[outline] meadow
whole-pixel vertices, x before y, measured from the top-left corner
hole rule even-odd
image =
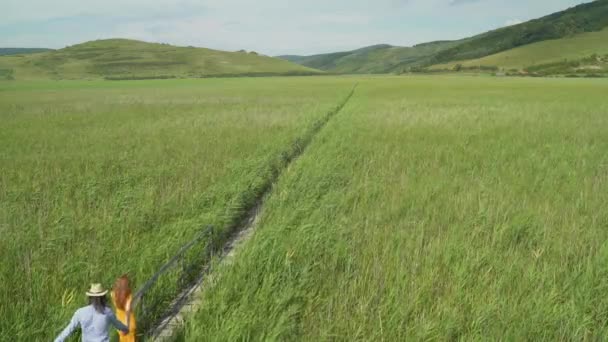
[[[67,324],[75,309],[85,304],[84,292],[90,282],[101,282],[109,288],[117,276],[128,272],[139,286],[207,224],[220,230],[230,225],[255,199],[271,177],[284,163],[282,156],[298,138],[304,135],[351,91],[352,81],[348,79],[311,78],[266,78],[262,79],[224,79],[105,82],[62,81],[52,82],[0,82],[0,268],[0,341],[31,341],[50,340]],[[156,296],[171,296],[178,290],[175,285],[156,291]]]
[[[324,128],[302,156],[283,173],[264,206],[256,233],[231,263],[218,271],[218,279],[206,293],[201,310],[190,320],[180,339],[191,341],[290,340],[323,341],[491,340],[605,340],[608,336],[607,264],[608,256],[608,104],[605,99],[608,84],[603,80],[494,78],[439,76],[362,79],[354,97]]]
[[[608,257],[608,123],[607,82],[593,79],[496,78],[446,75],[442,76],[366,76],[133,81],[0,82],[0,306],[0,340],[49,340],[65,326],[74,310],[85,303],[84,292],[91,281],[101,281],[108,288],[121,273],[130,273],[138,286],[206,225],[226,230],[251,204],[277,172],[281,172],[262,208],[255,233],[230,264],[218,267],[198,313],[191,317],[179,338],[186,341],[285,340],[602,340],[608,337],[607,263]],[[302,137],[312,137],[311,144],[287,168],[284,156]],[[313,136],[318,123],[342,103],[356,82],[360,85],[345,106]],[[169,286],[154,295],[170,297],[179,289]]]

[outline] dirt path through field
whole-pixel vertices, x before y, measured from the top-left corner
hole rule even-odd
[[[181,293],[178,300],[174,301],[168,309],[163,320],[153,329],[150,340],[155,341],[171,341],[184,324],[185,320],[193,314],[203,303],[203,293],[214,281],[213,271],[214,263],[204,267],[198,279]],[[223,265],[230,264],[240,248],[250,239],[254,232],[265,201],[282,172],[277,172],[265,190],[260,194],[252,207],[247,210],[237,225],[231,229],[231,235],[223,246],[214,265]],[[333,110],[329,112],[326,116],[315,123],[305,136],[296,140],[290,155],[285,156],[286,160],[285,169],[299,157],[303,154],[307,146],[332,117],[338,114],[353,96],[357,85],[355,85],[345,99]]]

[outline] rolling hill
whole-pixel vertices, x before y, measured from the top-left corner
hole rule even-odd
[[[465,60],[483,57],[529,44],[548,40],[564,38],[586,32],[599,31],[608,26],[608,0],[598,0],[593,2],[579,5],[575,7],[540,18],[516,25],[506,27],[478,35],[456,46],[439,52],[432,59],[432,64],[453,61]]]
[[[440,41],[417,45],[413,47],[398,47],[384,44],[371,46],[356,50],[351,51],[307,56],[277,56],[280,58],[309,67],[336,73],[381,73],[390,72],[405,66],[420,66],[435,54],[440,51],[456,45],[461,41]]]
[[[182,47],[124,39],[108,39],[88,42],[49,52],[28,55],[0,56],[0,78],[24,80],[35,79],[131,79],[230,76],[289,75],[303,75],[320,73],[319,71],[280,59],[259,55],[254,52],[229,52],[193,47]]]
[[[577,61],[588,58],[594,54],[600,57],[608,55],[608,28],[598,32],[592,32],[584,33],[564,38],[544,41],[523,46],[481,58],[458,62],[434,65],[431,69],[454,69],[458,63],[465,68],[473,68],[482,66],[489,67],[495,67],[508,70],[520,70],[542,65],[564,62],[564,60],[571,61]]]
[[[573,42],[568,38],[576,36],[580,41],[595,40],[597,47],[588,45],[583,54],[600,53],[605,50],[608,41],[598,41],[604,34],[599,32],[608,26],[608,0],[598,0],[593,2],[584,4],[531,21],[491,31],[462,40],[433,42],[409,47],[397,47],[384,45],[347,52],[310,56],[284,56],[280,57],[306,66],[315,67],[322,70],[339,73],[375,73],[398,72],[441,64],[447,64],[460,61],[475,60],[535,43],[559,40],[554,44],[549,44],[554,51],[559,53],[561,44],[568,44]],[[544,58],[545,52],[542,47],[528,51],[533,55],[522,56],[517,62],[521,65],[531,65]],[[593,35],[578,37],[580,35],[597,31],[598,35]],[[555,55],[549,58],[566,58]],[[574,51],[570,47],[563,50]],[[535,56],[540,53],[540,57]]]

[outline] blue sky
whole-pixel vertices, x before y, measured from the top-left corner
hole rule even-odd
[[[0,15],[0,47],[45,47],[58,48],[90,40],[109,38],[129,38],[180,45],[191,45],[231,51],[240,49],[253,50],[269,55],[288,54],[310,54],[348,50],[379,43],[407,46],[432,40],[457,39],[549,14],[588,1],[576,0],[332,0],[154,0],[2,0]]]

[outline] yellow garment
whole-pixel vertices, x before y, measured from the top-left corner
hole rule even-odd
[[[136,342],[136,322],[135,317],[133,312],[131,312],[129,332],[128,334],[124,335],[119,331],[118,333],[120,342]],[[113,290],[111,295],[113,304],[116,310],[116,316],[123,324],[127,325],[126,318],[126,311],[122,310],[117,307],[114,293]],[[132,299],[130,294],[126,301],[125,308],[128,311],[131,305],[131,301]]]

